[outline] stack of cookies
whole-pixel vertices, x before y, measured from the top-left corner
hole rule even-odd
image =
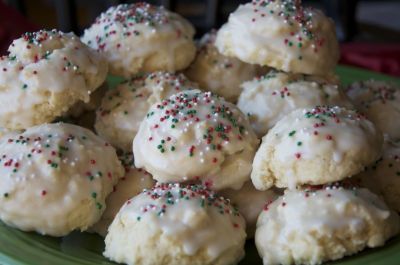
[[[358,82],[343,90],[334,70],[340,55],[333,22],[320,11],[302,7],[299,0],[254,0],[238,7],[221,29],[207,34],[195,45],[193,26],[181,16],[163,8],[144,3],[117,5],[101,14],[81,38],[55,30],[26,33],[10,45],[8,55],[0,58],[0,177],[0,220],[12,227],[51,236],[64,236],[76,230],[98,233],[105,238],[104,256],[113,261],[126,264],[237,264],[245,254],[245,241],[254,239],[264,265],[293,264],[316,264],[354,254],[368,247],[379,247],[399,232],[400,190],[397,186],[400,174],[399,111],[400,89],[394,85],[376,81]],[[125,79],[115,87],[108,87],[105,81],[108,74]]]

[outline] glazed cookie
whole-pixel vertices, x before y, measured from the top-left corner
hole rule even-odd
[[[222,196],[230,200],[231,204],[238,209],[243,216],[246,222],[246,228],[247,238],[251,238],[254,237],[256,226],[257,219],[266,204],[272,202],[279,196],[279,192],[275,189],[271,189],[266,191],[259,191],[255,189],[253,184],[249,181],[247,181],[240,190],[227,189],[220,192]]]
[[[243,90],[239,98],[238,106],[248,117],[255,132],[260,138],[266,134],[270,128],[286,115],[296,109],[313,107],[319,105],[345,106],[351,109],[352,105],[347,98],[338,85],[328,83],[316,77],[290,74],[281,72],[272,71],[265,75],[242,84]]]
[[[294,188],[298,185],[306,184],[315,185],[323,184],[341,180],[361,172],[365,167],[378,159],[381,154],[383,142],[383,136],[375,126],[363,116],[357,112],[338,107],[316,107],[312,109],[298,109],[283,118],[264,137],[262,143],[255,157],[251,177],[256,189],[265,190],[273,186]]]
[[[265,265],[294,264],[320,264],[327,261],[340,259],[346,256],[352,255],[368,247],[373,248],[384,245],[385,241],[397,234],[399,230],[399,218],[397,214],[389,210],[385,204],[377,196],[366,189],[346,189],[335,186],[328,186],[320,190],[304,191],[296,190],[286,190],[284,195],[265,208],[258,220],[256,234],[256,245]]]
[[[228,57],[220,54],[214,44],[215,43],[216,31],[212,31],[209,33],[204,35],[200,41],[198,46],[198,50],[196,58],[189,68],[185,71],[185,75],[191,80],[195,81],[204,89],[220,95],[230,102],[236,102],[242,90],[240,86],[244,81],[250,80],[261,73],[266,70],[258,66],[245,63],[233,57]]]
[[[252,161],[258,144],[258,140],[246,118],[236,106],[209,92],[202,92],[198,90],[190,90],[178,93],[159,103],[154,104],[141,124],[133,143],[133,149],[135,160],[135,167],[144,168],[153,175],[154,179],[160,182],[201,182],[211,189],[218,190],[226,188],[239,188],[248,180],[252,165]]]
[[[388,206],[400,213],[400,141],[396,142],[385,138],[383,157],[377,161],[374,165],[369,166],[366,170],[355,177],[355,179],[361,181],[360,184],[366,187],[375,193],[383,197]]]
[[[287,72],[300,73],[314,75],[326,75],[333,71],[339,58],[339,49],[333,21],[325,16],[322,12],[316,9],[296,7],[295,0],[255,0],[242,6],[229,16],[229,20],[217,33],[216,46],[221,53],[227,56],[237,57],[244,62],[269,66]]]
[[[133,164],[133,157],[132,153],[126,153],[122,155],[121,154],[120,159],[125,169],[125,174],[114,188],[113,192],[107,197],[106,202],[106,209],[101,218],[102,219],[89,229],[105,237],[107,233],[107,229],[124,203],[134,196],[138,195],[140,193],[145,189],[149,189],[153,187],[155,183],[152,178],[150,174],[143,170],[135,168]]]
[[[128,201],[119,212],[110,227],[105,240],[106,245],[104,255],[116,262],[131,265],[138,265],[142,264],[153,265],[161,264],[166,265],[181,264],[200,265],[224,265],[237,264],[244,255],[244,246],[246,237],[245,228],[245,222],[241,215],[230,205],[229,201],[198,185],[181,186],[180,184],[162,184],[146,191]]]
[[[75,103],[79,101],[88,101],[92,92],[103,83],[107,74],[107,66],[104,61],[96,52],[85,45],[72,33],[64,33],[55,30],[51,31],[41,31],[33,33],[25,33],[21,38],[14,40],[9,49],[9,56],[0,58],[0,68],[3,72],[0,76],[0,126],[12,129],[25,129],[32,126],[52,121],[65,112]]]
[[[74,230],[85,230],[99,220],[105,208],[105,199],[119,179],[123,174],[123,169],[114,149],[100,138],[88,130],[74,125],[58,123],[59,124],[46,124],[30,128],[23,133],[11,137],[6,141],[0,143],[0,218],[4,223],[25,231],[35,231],[41,234],[56,236],[64,236]]]
[[[381,81],[370,80],[368,81],[363,81],[354,83],[347,89],[347,93],[358,109],[367,115],[368,118],[384,133],[388,134],[391,138],[400,140],[400,87],[392,83]]]
[[[132,150],[132,142],[139,128],[140,124],[145,117],[150,107],[154,104],[180,91],[197,88],[197,85],[191,82],[182,74],[173,74],[165,72],[157,72],[149,74],[137,76],[123,82],[115,88],[108,91],[104,98],[100,107],[97,111],[95,127],[98,134],[109,141],[112,145],[128,152]]]
[[[124,4],[111,7],[105,12],[100,15],[89,29],[85,30],[82,40],[90,46],[103,54],[108,61],[111,74],[128,77],[141,72],[168,71],[172,72],[184,69],[188,66],[195,57],[196,49],[193,39],[195,31],[191,24],[185,19],[179,15],[163,8],[145,3],[138,3],[134,4]]]

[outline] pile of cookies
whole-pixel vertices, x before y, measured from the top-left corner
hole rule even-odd
[[[299,0],[253,0],[234,11],[221,29],[207,33],[197,44],[193,39],[195,31],[192,25],[178,14],[146,3],[124,4],[112,7],[100,15],[81,37],[55,30],[26,33],[10,45],[9,54],[0,58],[0,220],[9,226],[50,236],[65,236],[75,230],[97,233],[105,238],[104,256],[113,261],[126,264],[237,264],[245,255],[245,241],[254,239],[264,264],[316,264],[354,254],[368,247],[379,247],[399,232],[400,191],[397,187],[400,170],[400,108],[400,87],[379,81],[358,82],[343,90],[334,71],[340,55],[333,22],[317,9],[302,8]],[[107,74],[126,78],[119,85],[110,88],[106,85]]]

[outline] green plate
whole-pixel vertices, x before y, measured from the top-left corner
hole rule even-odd
[[[9,228],[0,223],[0,265],[101,265],[116,264],[106,260],[101,254],[104,248],[104,244],[101,237],[92,234],[75,232],[68,236],[63,238],[54,238],[42,236],[32,233],[26,233],[15,229]],[[357,255],[335,262],[328,264],[343,265],[400,265],[400,236],[388,242],[384,247],[371,250],[364,251]],[[372,72],[348,67],[341,66],[336,70],[345,85],[357,80],[363,80],[372,78],[380,80],[387,80],[399,83],[400,80]],[[262,263],[258,256],[254,243],[249,242],[246,246],[246,256],[240,264],[256,265]],[[111,77],[109,81],[111,87],[115,85],[119,80]]]

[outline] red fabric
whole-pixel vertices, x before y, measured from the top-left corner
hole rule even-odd
[[[394,44],[386,44],[364,43],[349,43],[341,45],[341,58],[340,63],[359,67],[368,69],[379,72],[396,76],[400,76],[400,43]]]
[[[25,17],[21,15],[18,11],[8,6],[2,1],[0,0],[0,55],[4,55],[8,47],[13,40],[18,37],[25,32],[30,31],[34,31],[38,30],[38,27],[31,23],[27,21]]]

